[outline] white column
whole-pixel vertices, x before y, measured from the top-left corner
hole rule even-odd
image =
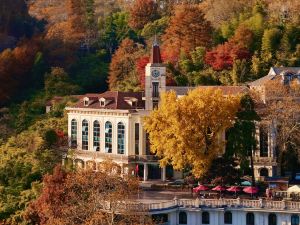
[[[165,166],[161,168],[161,179],[162,181],[166,181],[166,167]]]
[[[144,181],[146,181],[148,180],[148,164],[144,164],[144,179],[143,177]]]

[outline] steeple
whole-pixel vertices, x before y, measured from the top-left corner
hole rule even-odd
[[[153,64],[158,64],[162,63],[161,55],[160,53],[160,49],[157,39],[156,34],[155,37],[152,47],[151,55],[150,59],[150,63]]]

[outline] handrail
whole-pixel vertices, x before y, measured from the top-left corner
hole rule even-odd
[[[154,203],[136,203],[136,202],[131,205],[131,203],[127,205],[127,209],[131,209],[131,206],[133,206],[135,210],[146,212],[147,211],[154,211],[167,210],[173,208],[181,207],[185,208],[189,208],[193,207],[194,208],[204,207],[223,208],[229,207],[234,208],[254,208],[258,209],[261,208],[265,209],[282,210],[300,210],[300,202],[286,201],[285,200],[281,201],[276,201],[260,199],[256,200],[248,199],[200,199],[176,199],[162,202]]]

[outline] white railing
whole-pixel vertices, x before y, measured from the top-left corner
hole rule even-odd
[[[131,208],[131,206],[136,210],[145,212],[150,211],[166,210],[179,207],[187,208],[196,207],[194,208],[205,207],[210,207],[221,208],[225,207],[246,208],[256,208],[280,210],[300,210],[300,202],[286,201],[274,201],[259,199],[260,200],[241,199],[236,199],[177,199],[156,203],[138,203],[131,205],[131,204],[127,205],[127,209]]]

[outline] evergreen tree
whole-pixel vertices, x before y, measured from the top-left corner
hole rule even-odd
[[[253,152],[256,147],[256,143],[255,132],[256,130],[255,125],[255,121],[259,121],[259,117],[255,111],[254,105],[253,101],[249,95],[244,95],[241,99],[240,103],[241,107],[237,114],[237,119],[233,127],[228,129],[226,133],[227,133],[227,137],[226,150],[225,156],[230,158],[233,156],[237,157],[240,161],[241,169],[247,171],[249,167],[249,162],[248,160],[250,156],[250,161],[252,180],[252,184],[256,183],[254,177],[253,160]]]

